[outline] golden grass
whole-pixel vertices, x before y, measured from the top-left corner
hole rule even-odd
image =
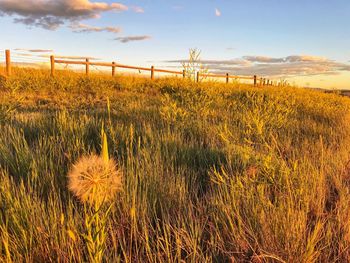
[[[151,80],[133,77],[93,75],[89,77],[69,72],[58,72],[56,78],[50,78],[47,70],[14,69],[14,76],[0,84],[0,261],[27,262],[71,261],[78,262],[96,259],[108,262],[308,262],[350,262],[350,208],[349,204],[350,182],[349,166],[350,132],[350,100],[337,95],[296,88],[255,88],[245,84],[235,83],[227,85],[210,82],[199,84],[174,78]],[[94,226],[104,227],[100,247],[88,247],[83,232],[89,237],[84,219],[86,208],[68,189],[69,182],[66,176],[73,164],[79,163],[79,157],[101,152],[100,128],[103,122],[108,139],[110,154],[124,175],[122,182],[123,191],[115,194],[114,205],[105,219]],[[92,162],[84,160],[85,165],[90,166]]]

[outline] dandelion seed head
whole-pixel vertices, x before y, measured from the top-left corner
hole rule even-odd
[[[111,202],[115,198],[115,194],[122,189],[122,173],[117,168],[116,162],[112,159],[106,161],[101,157],[96,155],[82,156],[73,166],[68,175],[68,188],[81,202],[92,204],[101,204],[104,202]]]

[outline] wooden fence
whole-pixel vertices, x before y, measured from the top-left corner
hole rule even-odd
[[[90,66],[108,67],[111,68],[111,72],[112,76],[115,76],[117,68],[129,69],[133,69],[141,71],[149,71],[151,79],[154,80],[156,72],[172,74],[176,75],[180,75],[184,78],[186,78],[186,71],[175,71],[155,68],[154,66],[149,67],[145,67],[133,66],[121,64],[114,62],[109,63],[107,62],[92,62],[87,58],[83,61],[65,60],[57,59],[52,55],[50,57],[50,61],[51,77],[55,76],[55,64],[76,65],[85,65],[85,74],[88,75],[90,74]],[[231,75],[227,72],[225,75],[204,73],[196,72],[196,82],[199,82],[201,78],[224,78],[228,85],[230,79],[241,80],[251,80],[254,86],[285,86],[287,83],[283,81],[279,82],[264,78],[260,77],[258,78],[256,75],[252,76],[239,76]],[[6,75],[9,76],[11,75],[11,59],[10,50],[5,50],[6,64]]]

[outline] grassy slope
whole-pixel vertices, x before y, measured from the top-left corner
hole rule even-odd
[[[314,91],[290,88],[276,88],[260,89],[237,84],[225,85],[214,83],[197,84],[174,79],[151,81],[139,78],[94,76],[87,78],[72,73],[62,72],[54,79],[48,78],[48,72],[35,70],[17,70],[16,75],[7,81],[0,81],[0,260],[27,261],[81,261],[86,259],[86,248],[78,234],[84,231],[81,213],[81,205],[67,190],[66,172],[81,154],[101,151],[99,134],[102,121],[106,122],[111,154],[116,158],[125,176],[123,193],[118,194],[108,225],[108,246],[104,254],[108,262],[122,261],[155,262],[203,262],[236,260],[242,262],[252,260],[256,262],[326,262],[350,260],[350,210],[349,203],[350,167],[345,165],[349,159],[350,139],[350,99]],[[111,99],[111,117],[106,112],[106,96]],[[76,242],[68,235],[68,230],[75,232]]]

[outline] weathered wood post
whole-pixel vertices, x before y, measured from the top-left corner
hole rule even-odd
[[[197,72],[196,79],[197,84],[198,83],[200,78],[200,72]]]
[[[86,66],[86,75],[89,75],[89,60],[90,59],[86,58],[86,64],[85,62]]]
[[[230,83],[229,82],[229,73],[226,73],[226,84]]]
[[[258,76],[254,75],[254,85],[256,88],[257,84],[257,77]]]
[[[185,79],[186,75],[186,71],[184,69],[182,75],[183,75],[183,79]]]
[[[5,52],[6,62],[6,73],[8,77],[11,75],[11,63],[10,50],[6,50]]]
[[[154,66],[151,66],[151,80],[154,80]]]
[[[116,64],[113,60],[112,65],[112,77],[116,76],[115,75],[115,70],[116,66],[114,65]]]
[[[263,86],[263,78],[260,78],[260,87]]]
[[[51,55],[50,58],[51,72],[51,77],[54,77],[55,73],[55,60],[53,55]]]

